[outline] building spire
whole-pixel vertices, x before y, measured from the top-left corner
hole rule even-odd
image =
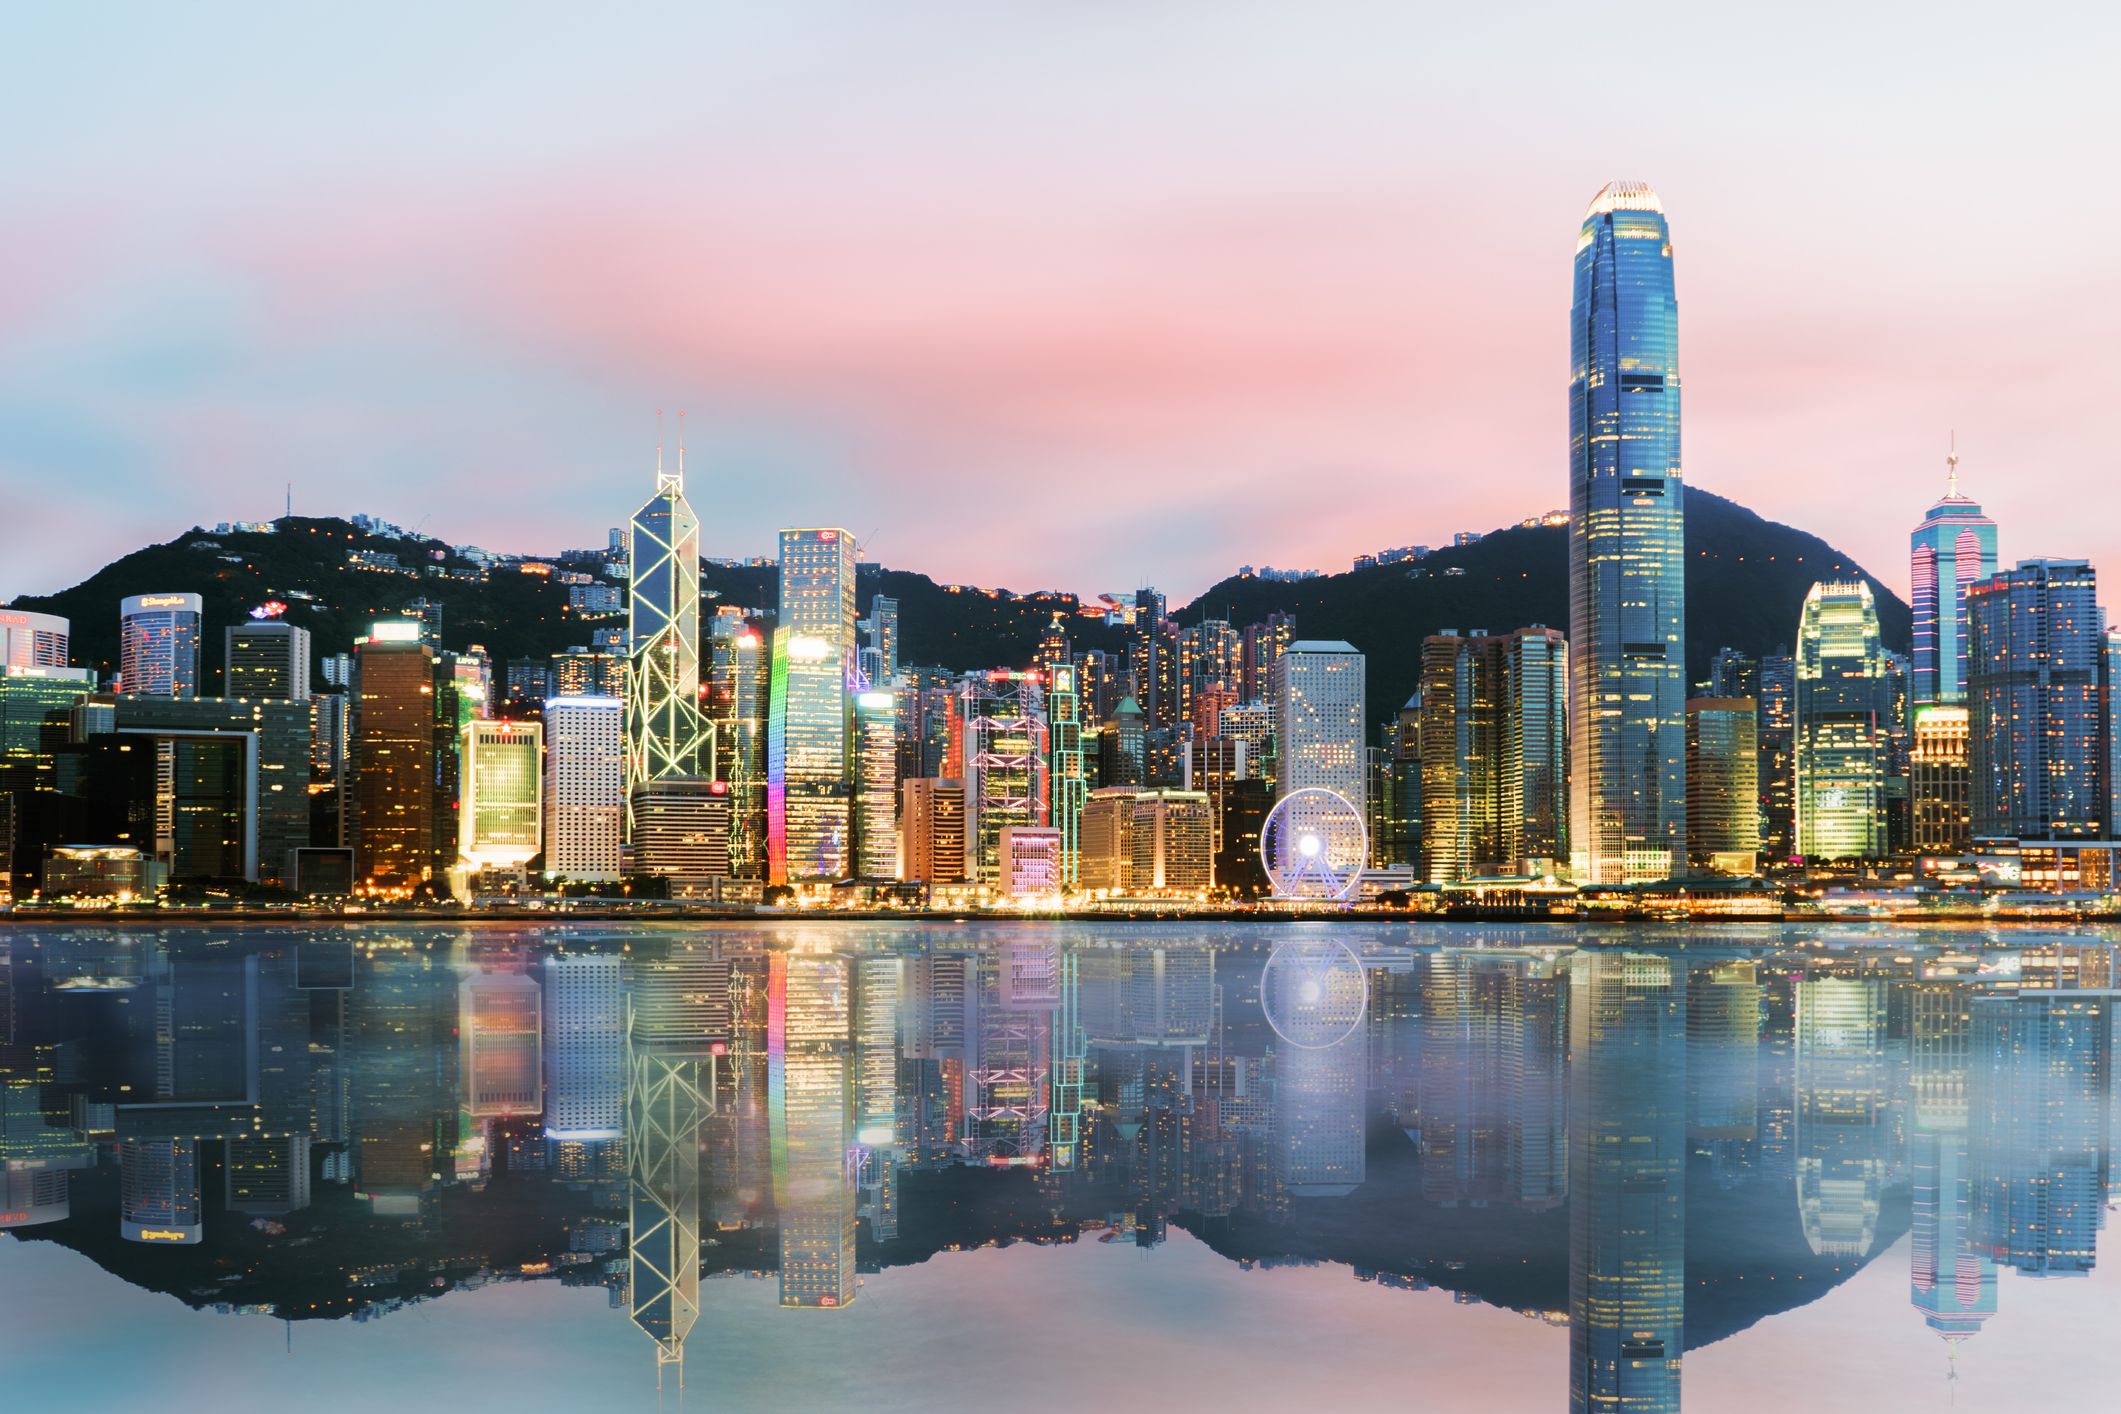
[[[1955,498],[1959,497],[1957,468],[1959,460],[1956,450],[1956,433],[1954,429],[1950,434],[1950,440],[1947,460],[1948,470],[1947,498]]]
[[[666,472],[664,464],[664,434],[663,409],[657,408],[656,481],[658,493],[682,489],[683,444],[682,435],[682,410],[680,414],[680,434],[678,467],[675,473]]]

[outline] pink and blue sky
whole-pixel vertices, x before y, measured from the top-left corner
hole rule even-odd
[[[1824,535],[1900,585],[1908,528],[1941,485],[1947,431],[1958,429],[1966,486],[2001,522],[2003,555],[2084,555],[2121,574],[2113,399],[2121,374],[2116,11],[2096,6],[1452,6],[1180,0],[778,2],[713,6],[13,6],[0,21],[0,129],[8,133],[0,290],[0,595],[59,589],[119,553],[203,522],[277,515],[289,479],[299,514],[378,514],[455,541],[539,552],[598,542],[650,488],[655,408],[689,409],[690,483],[710,555],[766,554],[777,525],[844,523],[884,562],[970,583],[1101,591],[1154,582],[1181,600],[1242,562],[1343,569],[1354,553],[1502,524],[1565,502],[1567,312],[1573,235],[1588,197],[1616,176],[1652,181],[1671,213],[1678,264],[1688,480]]]

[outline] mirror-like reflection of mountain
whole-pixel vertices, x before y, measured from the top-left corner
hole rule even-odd
[[[1523,1314],[1551,1354],[1542,1408],[1675,1411],[1698,1353],[1729,1338],[1738,1353],[1895,1254],[1894,1322],[1935,1343],[1916,1405],[2081,1407],[1966,1377],[1971,1342],[2017,1300],[2092,1271],[2111,1193],[2117,940],[2106,934],[1731,929],[1593,934],[1548,927],[832,925],[736,928],[53,929],[0,931],[0,1223],[22,1242],[71,1248],[68,1281],[124,1282],[233,1316],[190,1337],[277,1317],[291,1349],[304,1321],[423,1321],[468,1291],[526,1284],[603,1289],[605,1304],[563,1309],[627,1333],[622,1354],[600,1346],[607,1391],[749,1388],[716,1330],[766,1290],[789,1317],[759,1328],[758,1363],[869,1360],[879,1407],[1072,1406],[1066,1381],[1034,1360],[1013,1392],[953,1384],[930,1359],[899,1365],[819,1329],[891,1301],[924,1263],[923,1310],[975,1343],[996,1303],[1037,1303],[1041,1268],[1100,1284],[1144,1336],[1168,1335],[1171,1363],[1244,1361],[1214,1330],[1270,1270],[1336,1264],[1418,1328],[1429,1366],[1450,1366],[1454,1320],[1490,1344],[1506,1337],[1414,1292]],[[1169,1243],[1246,1278],[1189,1277],[1218,1319],[1171,1301],[1131,1308],[1122,1294]],[[1131,1250],[1135,1260],[1087,1274],[1053,1251],[1013,1258],[1005,1286],[972,1253],[1018,1243]],[[1098,1358],[1089,1311],[1071,1301],[1036,1318],[1081,1359]],[[0,1290],[35,1303],[23,1247],[0,1243]],[[51,1358],[90,1362],[110,1332],[84,1325]],[[1356,1387],[1343,1407],[1402,1404],[1407,1394]],[[2117,1373],[2103,1347],[2078,1353],[2101,1380]],[[549,1313],[511,1333],[531,1350]],[[2091,1317],[2104,1289],[2078,1284]]]

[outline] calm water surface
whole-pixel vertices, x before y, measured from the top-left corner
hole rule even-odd
[[[2117,933],[1781,928],[1606,931],[1507,927],[786,924],[751,928],[0,929],[0,1383],[7,1408],[364,1409],[397,1399],[476,1408],[976,1409],[2110,1409],[2121,1395],[2121,1291],[2097,1256],[2114,1190]]]

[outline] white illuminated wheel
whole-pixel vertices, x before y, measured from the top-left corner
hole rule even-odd
[[[1344,943],[1331,940],[1307,940],[1276,944],[1262,973],[1260,991],[1265,1018],[1277,1036],[1293,1047],[1310,1050],[1327,1049],[1347,1039],[1361,1025],[1367,1009],[1367,975],[1358,958]]]
[[[1367,859],[1367,834],[1361,809],[1334,791],[1314,787],[1297,790],[1279,800],[1268,817],[1261,832],[1261,858],[1276,898],[1296,900],[1331,900],[1351,897]]]

